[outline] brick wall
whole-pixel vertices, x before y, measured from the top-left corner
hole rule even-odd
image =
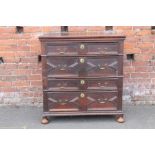
[[[42,27],[24,27],[24,33],[16,33],[16,26],[12,27],[0,27],[0,57],[2,57],[5,63],[0,63],[0,105],[10,104],[11,105],[42,105],[42,86],[41,65],[38,61],[38,55],[41,54],[40,41],[39,43],[38,36],[39,36],[49,32],[60,32],[60,26]],[[124,92],[123,99],[125,104],[155,104],[155,34],[152,35],[151,26],[126,26],[122,27],[118,26],[114,26],[112,30],[106,30],[105,26],[98,26],[90,27],[86,26],[82,27],[75,26],[73,27],[69,27],[69,31],[105,31],[105,33],[112,33],[123,34],[127,36],[124,47]]]

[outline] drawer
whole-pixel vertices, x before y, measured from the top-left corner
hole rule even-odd
[[[103,42],[99,43],[93,42],[86,42],[74,43],[70,42],[72,43],[48,43],[45,50],[46,50],[47,55],[65,56],[80,55],[98,55],[109,54],[113,55],[118,54],[120,50],[119,48],[119,44],[116,42],[117,43],[109,42]]]
[[[94,77],[106,76],[104,77],[112,76],[118,76],[120,74],[119,65],[120,62],[118,57],[117,56],[113,57],[115,56],[111,57],[89,57],[85,58],[86,64],[86,69],[85,67],[87,75],[87,76]]]
[[[77,111],[82,110],[82,111],[101,110],[115,110],[117,109],[118,99],[118,92],[112,91],[86,91],[76,92],[72,91],[72,93],[70,92],[46,92],[45,97],[46,95],[48,107],[48,111],[53,112],[59,111],[64,112]]]
[[[122,63],[122,59],[121,61],[120,58],[122,56],[108,56],[106,57],[47,57],[47,71],[48,77],[61,77],[59,78],[68,77],[102,77],[117,76],[122,74],[122,72],[120,63]]]
[[[48,43],[46,46],[46,50],[45,48],[47,55],[56,55],[60,56],[69,55],[78,55],[78,45],[74,43],[64,43],[66,44],[62,43]]]
[[[47,57],[47,73],[49,77],[78,77],[79,75],[80,69],[81,69],[79,61],[79,59],[75,57],[69,58],[71,57]]]
[[[95,55],[110,54],[118,54],[119,52],[119,44],[117,43],[87,43],[86,47],[87,45],[87,54],[90,55]]]
[[[46,99],[47,97],[48,109],[50,111],[79,111],[80,107],[80,92],[71,92],[73,93],[67,92],[47,92],[46,94],[45,92]]]
[[[100,79],[88,79],[82,78],[84,79],[48,79],[47,82],[47,87],[44,88],[45,90],[50,91],[72,91],[89,90],[113,90],[118,91],[118,89],[120,82],[121,78],[117,79],[119,78]]]
[[[86,92],[87,106],[87,111],[102,110],[116,110],[117,108],[118,103],[119,101],[118,96],[118,92],[113,92],[115,91],[109,92],[99,92],[95,91],[97,92]]]
[[[80,90],[80,80],[76,79],[78,80],[74,79],[48,79],[47,82],[47,88],[43,88],[46,89],[48,90],[46,91],[75,91]]]
[[[107,90],[112,91],[110,90],[114,91],[118,91],[119,84],[121,83],[121,78],[117,79],[119,78],[110,78],[108,79],[95,79],[87,80],[86,85],[87,90]]]

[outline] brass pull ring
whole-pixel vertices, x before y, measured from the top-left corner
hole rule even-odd
[[[82,92],[80,95],[81,98],[84,98],[85,96],[84,92],[83,94]]]
[[[80,63],[84,63],[85,61],[85,59],[84,58],[80,58]]]
[[[85,47],[85,45],[83,44],[82,45],[81,43],[80,48],[82,51]]]
[[[85,83],[85,80],[81,80],[80,83],[82,85],[86,84]]]

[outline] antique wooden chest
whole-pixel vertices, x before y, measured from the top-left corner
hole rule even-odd
[[[41,42],[42,48],[42,61],[43,83],[43,114],[42,123],[47,125],[49,116],[90,115],[115,115],[117,122],[124,122],[123,114],[122,109],[122,96],[123,74],[123,44],[125,36],[110,35],[106,35],[102,33],[59,33],[44,35],[39,38]]]

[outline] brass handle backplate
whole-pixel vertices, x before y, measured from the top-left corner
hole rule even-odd
[[[86,84],[85,83],[85,80],[81,80],[80,83],[82,85]]]
[[[85,96],[84,92],[83,94],[82,92],[80,95],[81,98],[84,98]]]
[[[62,51],[58,53],[63,54],[65,53]]]
[[[100,67],[101,70],[104,70],[106,68],[104,67]]]
[[[83,45],[82,43],[80,46],[80,50],[81,48],[83,50],[85,47],[84,43]]]
[[[85,61],[85,59],[84,58],[80,58],[80,63],[84,63]]]

